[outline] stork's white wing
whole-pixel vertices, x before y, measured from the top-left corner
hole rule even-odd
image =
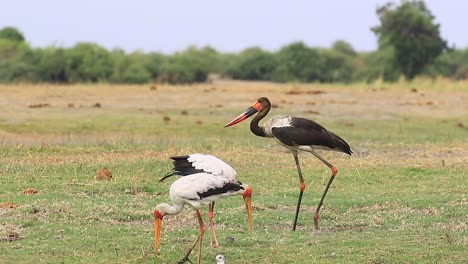
[[[195,153],[188,156],[188,161],[191,162],[193,167],[198,170],[202,170],[205,172],[218,176],[229,177],[227,178],[235,179],[237,174],[235,170],[231,166],[220,159],[212,155]]]
[[[170,190],[170,194],[171,198],[181,198],[187,200],[199,200],[203,198],[203,194],[210,190],[219,189],[225,188],[231,184],[240,184],[233,181],[226,177],[219,177],[212,174],[206,173],[198,173],[179,178],[171,185]]]

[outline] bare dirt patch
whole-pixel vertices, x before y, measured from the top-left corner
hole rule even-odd
[[[272,114],[290,114],[297,115],[311,110],[320,112],[321,119],[365,119],[378,120],[392,118],[402,118],[409,115],[413,116],[434,117],[465,117],[468,113],[468,91],[454,88],[466,86],[463,82],[458,83],[436,82],[418,84],[417,92],[409,90],[415,85],[407,84],[398,84],[381,88],[375,88],[371,85],[359,84],[346,86],[317,84],[279,84],[263,82],[220,81],[216,83],[217,89],[212,89],[213,84],[179,85],[157,85],[157,93],[143,85],[139,86],[113,85],[22,85],[21,89],[13,85],[0,85],[0,103],[3,107],[0,112],[0,120],[11,123],[21,121],[30,117],[31,112],[24,109],[25,105],[47,108],[44,111],[55,111],[61,107],[48,107],[44,105],[55,106],[61,106],[85,112],[95,111],[105,105],[105,110],[111,111],[120,110],[127,112],[144,108],[149,111],[156,110],[166,112],[180,109],[181,105],[185,111],[190,111],[211,105],[215,102],[222,102],[223,109],[237,113],[240,109],[244,109],[259,97],[267,96],[275,108],[281,106],[281,111],[273,109]],[[466,128],[466,120],[460,120],[461,126]],[[202,96],[203,91],[208,89],[211,93]],[[95,107],[87,108],[77,107],[82,105]],[[42,102],[33,105],[29,102]],[[315,109],[310,109],[313,104]]]
[[[322,94],[326,93],[325,91],[321,90],[290,90],[286,92],[285,93],[285,94],[292,95],[311,94]]]
[[[40,108],[47,107],[51,106],[47,103],[40,103],[36,104],[31,104],[27,106],[30,108]]]
[[[99,170],[96,175],[95,179],[99,181],[110,180],[114,177],[113,176],[109,169],[108,169],[104,167],[100,169]]]
[[[468,206],[468,200],[464,198],[463,199],[454,201],[451,201],[447,203],[450,206]]]
[[[10,202],[3,202],[1,203],[0,204],[0,208],[7,209],[14,209],[19,207],[20,205],[21,204]]]
[[[32,188],[28,188],[24,190],[23,193],[23,194],[28,195],[33,195],[38,193],[40,192],[36,189]]]
[[[0,242],[11,242],[13,241],[22,239],[23,237],[21,234],[21,230],[20,226],[8,224],[4,223],[5,224],[0,225]]]
[[[406,205],[402,205],[396,202],[386,202],[382,204],[381,203],[372,205],[373,206],[367,206],[355,208],[350,208],[350,210],[361,211],[378,211],[385,212],[390,214],[394,214],[413,213],[424,215],[439,215],[443,213],[443,208],[437,208],[433,207],[417,209]]]

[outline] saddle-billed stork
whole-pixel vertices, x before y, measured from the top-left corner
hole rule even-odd
[[[258,122],[267,115],[271,108],[271,104],[268,98],[262,96],[249,108],[225,126],[228,127],[236,124],[246,119],[256,113],[258,113],[253,119],[250,124],[250,130],[256,135],[262,137],[273,138],[281,145],[289,149],[293,154],[298,172],[300,183],[300,190],[293,227],[293,232],[296,228],[302,198],[305,187],[305,182],[301,170],[298,158],[298,152],[303,151],[310,152],[331,169],[332,175],[328,182],[324,192],[315,212],[314,219],[314,225],[317,230],[320,217],[319,213],[325,197],[338,171],[337,167],[333,165],[322,157],[315,151],[318,149],[331,150],[345,153],[351,155],[352,151],[349,145],[344,139],[329,131],[319,124],[314,121],[305,118],[282,115],[274,116],[265,122],[261,128]]]
[[[242,195],[246,205],[249,230],[252,226],[251,187],[236,180],[236,173],[234,169],[223,161],[211,155],[196,154],[186,156],[172,157],[174,161],[174,171],[166,175],[162,180],[173,175],[178,175],[183,176],[172,183],[170,190],[170,198],[174,205],[163,203],[157,205],[154,211],[155,221],[155,250],[157,255],[159,253],[160,235],[163,217],[166,215],[172,215],[179,214],[186,204],[192,206],[196,211],[198,221],[200,228],[200,233],[185,256],[179,263],[183,263],[189,260],[188,258],[194,247],[199,243],[198,258],[198,263],[201,263],[202,238],[205,230],[205,226],[201,216],[200,209],[203,205],[210,204],[210,225],[212,232],[212,243],[218,244],[214,230],[213,215],[214,202],[221,198],[237,195]]]

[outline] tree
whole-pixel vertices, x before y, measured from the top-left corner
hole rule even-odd
[[[229,72],[233,79],[251,80],[270,80],[275,69],[277,65],[275,56],[269,52],[263,51],[261,48],[255,47],[253,48],[249,48],[245,50],[240,54],[238,59],[235,64]]]
[[[441,55],[437,58],[429,71],[429,75],[434,76],[442,75],[443,76],[452,78],[457,79],[468,79],[468,48],[464,49],[455,49],[449,50]]]
[[[24,42],[25,39],[24,38],[23,34],[17,29],[13,27],[4,27],[4,28],[0,30],[0,39],[6,39],[10,40],[14,42]]]
[[[336,40],[332,45],[332,49],[349,56],[351,56],[353,57],[357,55],[357,53],[352,46],[352,45],[347,42],[343,40]]]
[[[169,58],[167,62],[162,65],[161,69],[161,73],[158,79],[159,81],[173,83],[186,83],[203,82],[207,80],[208,75],[210,67],[210,62],[204,57],[204,53],[198,49],[196,47],[192,46],[181,52],[176,53]]]
[[[111,51],[112,60],[114,61],[113,66],[112,73],[109,80],[114,83],[119,83],[123,82],[123,77],[124,73],[131,63],[129,58],[123,49],[117,48],[116,48]]]
[[[355,69],[352,58],[349,56],[341,52],[338,52],[334,49],[326,49],[322,50],[320,54],[322,63],[321,64],[321,72],[320,81],[325,82],[342,82],[346,83],[351,81],[354,73]]]
[[[38,61],[37,51],[36,53],[26,42],[16,42],[12,40],[4,38],[0,38],[0,82],[34,81],[37,80],[37,74],[35,65],[37,65]]]
[[[113,59],[110,53],[104,48],[96,44],[90,43],[80,43],[66,51],[67,61],[66,73],[70,82],[92,82],[105,81],[109,80],[113,72]]]
[[[143,64],[139,64],[135,63],[136,64],[131,64],[125,71],[123,75],[123,81],[127,83],[134,83],[139,84],[146,83],[150,81],[151,81],[151,75],[149,71],[147,70]]]
[[[162,70],[161,70],[164,64],[167,63],[167,56],[161,53],[153,52],[150,53],[145,55],[146,59],[144,65],[147,70],[150,74],[153,80],[157,80],[158,79],[160,75]]]
[[[393,61],[394,53],[392,48],[379,49],[381,50],[365,53],[361,53],[358,58],[358,60],[355,64],[355,68],[356,67],[353,79],[355,81],[362,81],[371,82],[380,79],[384,81],[393,82],[398,80],[401,73]]]
[[[313,49],[308,47],[302,42],[295,42],[280,49],[276,55],[278,63],[278,66],[275,71],[273,76],[273,80],[282,82],[293,81],[309,82],[314,81],[320,81],[321,75],[321,58],[318,49]]]
[[[411,0],[413,1],[403,1],[399,7],[393,3],[389,3],[376,9],[381,25],[372,29],[379,39],[379,47],[382,49],[391,46],[394,50],[394,57],[395,63],[407,79],[411,79],[424,70],[424,67],[432,63],[434,59],[446,49],[447,45],[446,41],[441,38],[439,30],[440,25],[434,23],[434,17],[423,1]]]
[[[65,49],[60,47],[55,47],[51,46],[41,50],[41,58],[37,66],[39,75],[42,81],[53,82],[59,82],[63,83],[68,81],[66,74],[66,58]]]

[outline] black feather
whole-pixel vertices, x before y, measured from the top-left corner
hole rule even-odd
[[[201,200],[203,198],[215,195],[220,194],[226,193],[230,191],[237,191],[245,189],[242,187],[240,182],[235,183],[231,182],[229,182],[219,188],[216,188],[210,189],[205,192],[201,193],[197,192]]]
[[[188,161],[189,155],[184,155],[186,156],[179,156],[169,157],[173,160],[173,164],[174,166],[173,171],[167,173],[164,177],[159,180],[159,182],[161,182],[167,178],[175,175],[180,176],[185,176],[198,173],[205,172],[205,171],[198,169],[195,168],[192,163]]]
[[[273,127],[272,130],[273,135],[284,144],[291,146],[321,146],[340,151],[351,155],[352,153],[350,146],[347,142],[335,134],[329,131],[319,124],[309,119],[293,117],[291,126],[281,127]]]

